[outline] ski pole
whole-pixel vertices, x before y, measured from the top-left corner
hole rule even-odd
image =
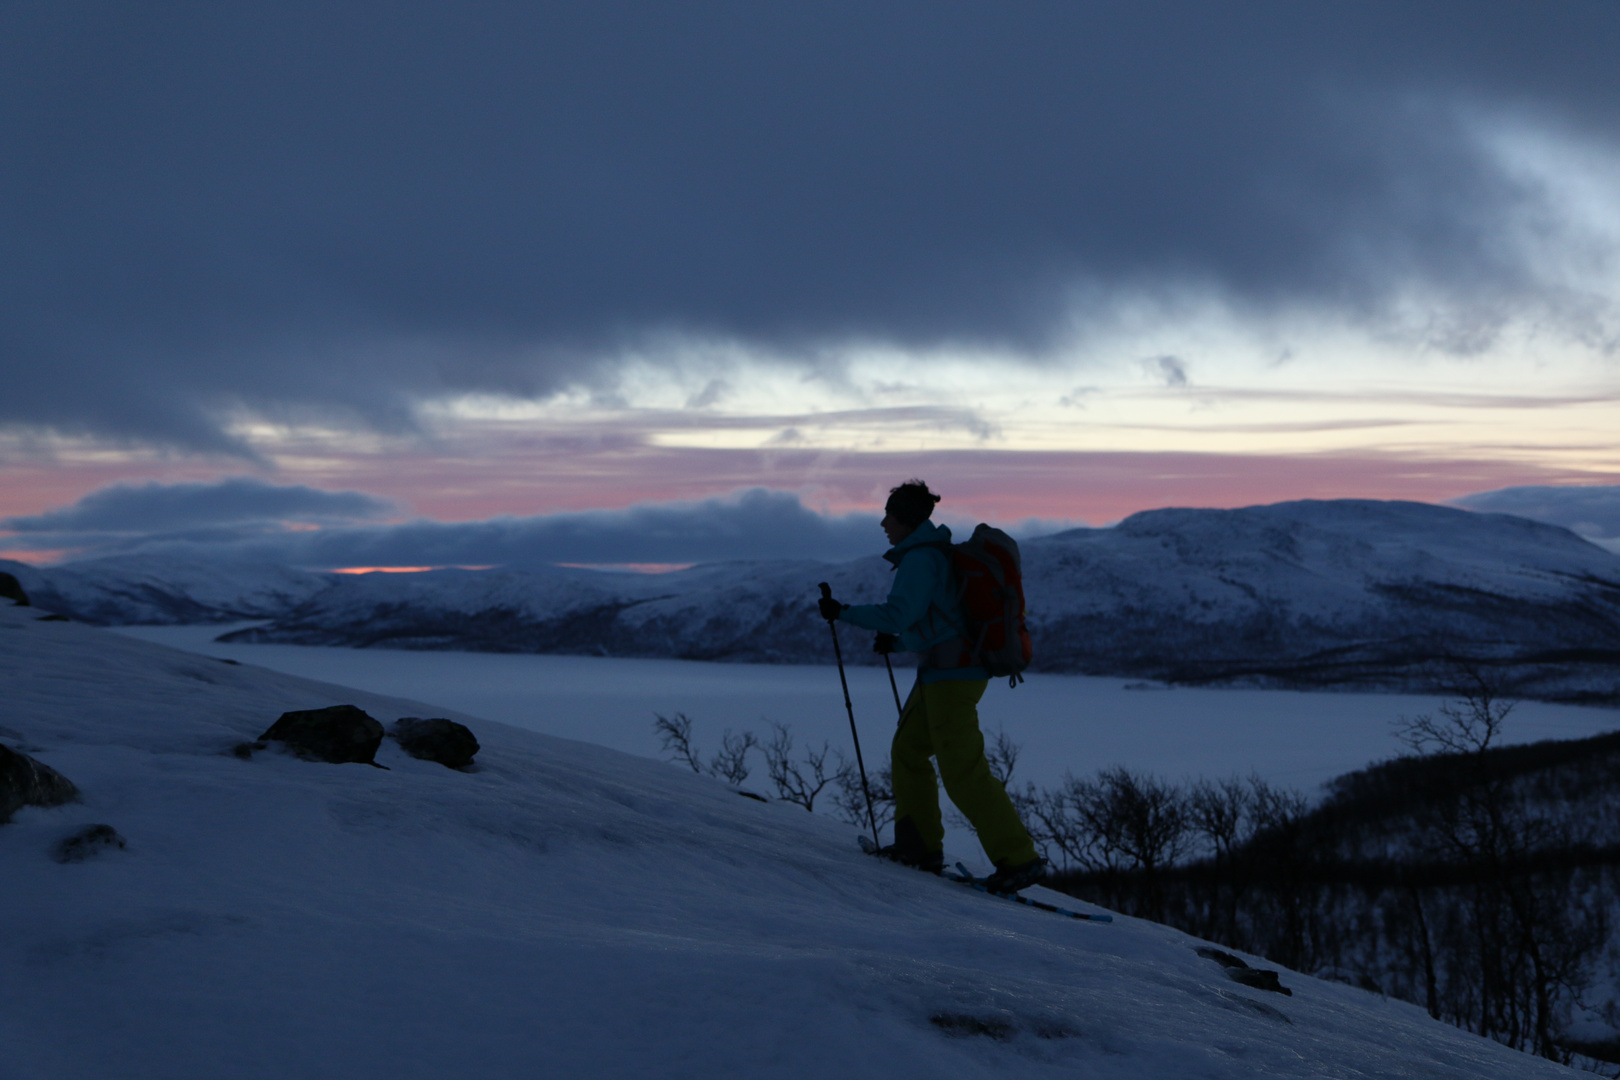
[[[834,620],[828,619],[831,634],[847,712],[849,717],[853,741],[864,794],[866,800],[874,844],[881,846],[871,797],[863,760],[842,658]],[[831,591],[829,583],[823,582],[819,586],[823,599],[831,599]]]
[[[897,708],[897,714],[899,719],[903,721],[904,709],[899,695],[890,657],[886,652],[884,655],[885,664],[888,671],[888,675]]]

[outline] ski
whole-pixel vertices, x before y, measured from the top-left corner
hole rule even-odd
[[[975,878],[959,861],[956,865],[957,873],[946,872],[940,875],[944,879],[972,887],[988,895],[1013,901],[1035,908],[1078,920],[1099,923],[1112,923],[1112,916],[1105,914],[1089,914],[1074,911],[1041,901],[1025,897],[1016,893],[996,892],[986,887],[983,879]],[[879,848],[869,837],[863,835],[859,837],[860,848],[867,854],[875,854]]]
[[[1081,913],[1023,896],[1017,893],[992,891],[986,885],[983,879],[975,878],[959,861],[956,865],[957,874],[948,873],[941,875],[948,879],[974,888],[989,895],[1018,902],[1025,905],[1078,920],[1101,923],[1112,923],[1112,915]]]

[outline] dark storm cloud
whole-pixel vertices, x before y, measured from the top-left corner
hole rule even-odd
[[[458,389],[533,394],[588,376],[602,352],[645,331],[675,328],[733,336],[791,353],[852,336],[921,345],[963,339],[1038,350],[1061,323],[1075,289],[1197,284],[1257,310],[1297,302],[1374,315],[1392,292],[1414,283],[1497,310],[1542,288],[1496,236],[1503,214],[1538,196],[1497,174],[1460,127],[1452,107],[1514,110],[1610,142],[1620,116],[1620,17],[1612,3],[1429,3],[801,4],[478,3],[80,4],[51,0],[0,9],[0,371],[0,421],[238,452],[219,424],[233,409],[354,416],[380,426],[406,426],[414,398]]]
[[[806,508],[794,494],[752,488],[730,497],[688,502],[647,503],[615,511],[593,511],[451,523],[424,520],[382,525],[336,525],[313,530],[278,528],[267,513],[251,517],[148,514],[149,528],[138,532],[130,526],[140,513],[102,514],[103,497],[130,490],[114,488],[88,496],[70,508],[0,524],[26,533],[4,541],[10,550],[75,550],[82,557],[122,554],[171,554],[210,560],[262,560],[306,567],[590,564],[711,562],[738,559],[846,559],[879,551],[884,546],[876,515],[825,516]],[[288,520],[302,519],[305,488],[283,488]]]
[[[383,518],[399,512],[393,503],[361,492],[328,492],[302,485],[274,485],[243,476],[210,483],[116,485],[93,492],[72,505],[37,515],[0,519],[0,528],[22,533],[83,534],[112,533],[149,533],[227,525],[276,522],[325,523]]]
[[[1620,540],[1620,485],[1562,486],[1535,485],[1511,487],[1467,496],[1453,501],[1456,505],[1476,511],[1510,514],[1565,527],[1589,539],[1608,542],[1607,547]]]

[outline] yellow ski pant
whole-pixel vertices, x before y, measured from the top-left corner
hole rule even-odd
[[[928,684],[916,683],[906,704],[890,752],[897,821],[910,817],[928,851],[942,850],[944,834],[935,770],[929,758],[938,759],[938,774],[950,799],[973,826],[988,857],[998,867],[1022,865],[1036,858],[1035,846],[1001,783],[993,776],[985,755],[976,706],[987,688],[987,680],[947,680]]]

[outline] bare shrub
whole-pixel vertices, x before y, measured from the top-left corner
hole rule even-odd
[[[675,762],[687,764],[695,773],[710,775],[738,787],[751,773],[747,761],[748,752],[760,746],[756,736],[748,730],[737,736],[728,728],[723,732],[720,750],[705,764],[692,738],[693,721],[682,712],[676,712],[672,718],[655,713],[655,730],[660,737],[664,752]]]
[[[750,773],[747,761],[748,752],[760,746],[756,737],[750,730],[735,736],[729,728],[723,732],[721,748],[713,757],[707,767],[709,773],[735,786],[740,786]]]
[[[1010,738],[1003,729],[998,729],[994,737],[986,741],[985,754],[991,772],[1000,783],[1010,788],[1018,759],[1021,753],[1021,746]]]
[[[1078,811],[1078,807],[1092,798],[1093,783],[1069,775],[1057,788],[1038,788],[1028,783],[1020,792],[1008,791],[1040,854],[1054,866],[1068,872],[1093,873],[1119,869],[1111,861],[1100,837]]]
[[[693,721],[682,712],[676,712],[672,718],[655,713],[655,730],[660,737],[664,752],[674,760],[689,765],[693,772],[701,774],[703,770],[701,762],[691,740]]]
[[[837,777],[837,786],[831,795],[837,813],[842,819],[863,830],[869,826],[866,797],[858,770],[846,767]],[[880,833],[893,824],[895,808],[891,767],[885,766],[868,774],[868,789],[871,796],[873,816]]]
[[[828,786],[842,787],[840,778],[854,771],[854,767],[824,741],[819,748],[806,748],[798,758],[794,758],[794,741],[789,726],[772,721],[774,733],[770,741],[762,746],[768,773],[779,799],[797,804],[813,812],[815,801]],[[859,784],[858,775],[854,783]]]

